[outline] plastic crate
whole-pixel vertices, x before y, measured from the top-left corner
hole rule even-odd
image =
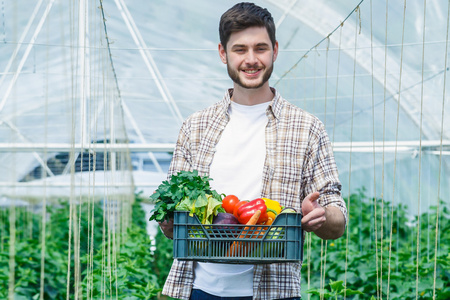
[[[241,224],[235,225],[202,225],[195,215],[191,217],[187,211],[176,211],[174,218],[174,235],[173,248],[174,258],[181,260],[191,260],[203,262],[249,264],[277,263],[286,262],[297,262],[303,259],[303,234],[301,226],[301,214],[287,213],[278,215],[272,225],[259,225],[249,226]]]

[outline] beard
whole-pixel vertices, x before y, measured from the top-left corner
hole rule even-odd
[[[251,89],[256,89],[262,87],[270,78],[273,71],[273,62],[272,65],[267,69],[265,71],[261,80],[261,81],[257,82],[247,83],[242,82],[241,78],[239,76],[239,71],[230,68],[230,67],[227,63],[227,69],[229,77],[231,78],[233,82],[240,86],[244,88]]]

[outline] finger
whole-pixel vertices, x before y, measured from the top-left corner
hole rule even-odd
[[[321,227],[325,222],[326,221],[325,210],[322,208],[314,208],[310,213],[305,216],[303,216],[301,221],[302,227],[305,231],[309,232],[314,231]]]
[[[316,208],[311,211],[311,212],[306,215],[305,214],[302,218],[302,224],[318,218],[321,218],[325,216],[325,210],[322,208]]]
[[[320,193],[316,191],[316,192],[311,193],[306,196],[305,200],[307,200],[311,202],[317,201],[319,199],[320,195]]]
[[[302,219],[302,227],[305,231],[309,232],[314,231],[321,227],[325,222],[326,220],[325,216],[323,216],[321,217],[315,218],[307,221],[303,221]]]
[[[323,224],[324,223],[319,222],[317,223],[311,223],[303,225],[302,226],[303,230],[307,232],[313,232],[320,228]]]

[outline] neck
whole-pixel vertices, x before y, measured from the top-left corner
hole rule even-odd
[[[274,94],[267,83],[260,88],[254,89],[250,89],[244,88],[238,85],[234,84],[234,88],[232,97],[232,101],[239,104],[246,105],[254,105],[259,104],[273,100]]]

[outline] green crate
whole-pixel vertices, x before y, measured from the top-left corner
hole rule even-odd
[[[303,234],[301,226],[301,214],[287,213],[279,214],[272,225],[259,225],[249,226],[241,224],[235,225],[205,225],[201,224],[195,215],[191,217],[187,211],[176,211],[174,218],[174,235],[173,248],[174,258],[181,260],[190,260],[203,262],[249,264],[277,263],[286,262],[300,262],[303,258]]]

